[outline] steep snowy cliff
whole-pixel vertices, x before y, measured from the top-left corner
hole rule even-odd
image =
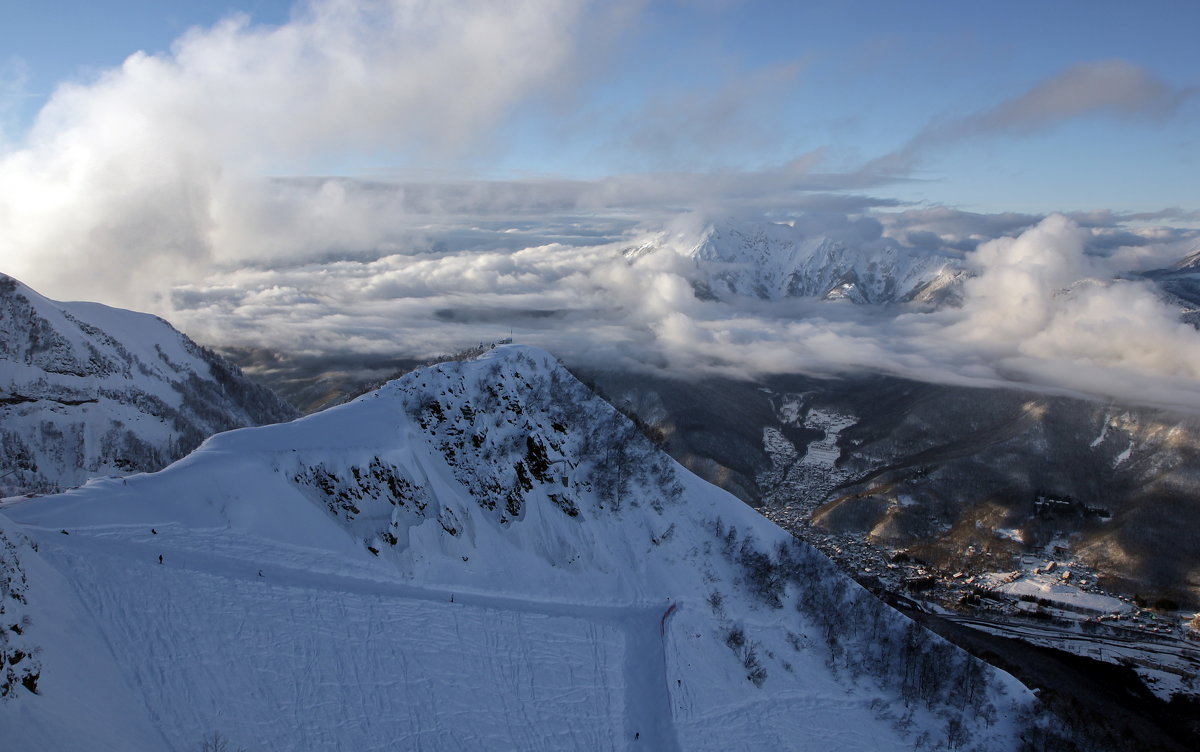
[[[157,317],[91,303],[61,303],[45,298],[10,277],[0,274],[0,496],[28,492],[47,492],[79,484],[98,475],[157,470],[195,448],[207,436],[233,428],[292,419],[297,413],[268,390],[245,379],[237,368],[199,346]]]

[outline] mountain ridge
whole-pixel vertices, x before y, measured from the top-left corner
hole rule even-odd
[[[874,305],[914,303],[936,306],[958,304],[961,300],[961,283],[969,276],[960,258],[942,253],[888,244],[853,245],[825,236],[810,236],[791,224],[768,222],[743,223],[729,222],[709,224],[696,240],[685,241],[676,251],[692,263],[693,287],[701,299],[719,299],[740,296],[771,300],[800,297]],[[661,238],[630,252],[634,256],[657,252],[666,246]]]
[[[156,316],[85,302],[60,303],[44,297],[9,276],[0,274],[0,415],[3,419],[0,431],[0,496],[31,492],[46,492],[79,484],[92,476],[157,470],[191,450],[207,436],[230,428],[292,419],[299,414],[267,389],[245,378],[236,366],[197,344]]]

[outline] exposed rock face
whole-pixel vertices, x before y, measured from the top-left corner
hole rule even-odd
[[[240,427],[290,420],[298,414],[267,389],[247,380],[235,366],[197,344],[155,316],[89,303],[61,303],[45,298],[9,276],[0,274],[0,496],[31,492],[47,492],[76,485],[98,475],[154,471],[189,452],[214,433]]]

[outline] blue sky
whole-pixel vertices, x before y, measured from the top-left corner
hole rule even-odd
[[[278,174],[324,173],[394,177],[415,169],[485,177],[554,176],[589,178],[632,173],[770,170],[806,154],[821,172],[854,173],[873,160],[904,150],[934,124],[953,123],[993,109],[1078,66],[1118,60],[1142,76],[1139,83],[1162,86],[1161,97],[1114,105],[1099,99],[1070,112],[1035,119],[1035,126],[966,130],[951,138],[929,139],[873,194],[920,203],[944,204],[980,211],[1120,210],[1149,211],[1171,206],[1200,209],[1200,128],[1200,50],[1194,42],[1200,5],[1192,0],[1167,0],[1138,4],[1096,1],[976,3],[924,2],[794,2],[701,0],[697,2],[630,2],[590,7],[579,22],[564,21],[564,75],[515,92],[514,101],[482,131],[450,149],[430,149],[422,139],[377,137],[351,148],[325,145],[270,161],[265,170]],[[5,1],[0,12],[0,56],[6,141],[19,146],[36,113],[63,80],[88,84],[138,50],[170,58],[173,41],[191,27],[207,27],[236,10],[269,27],[289,22],[292,3],[272,0],[165,3],[148,0],[24,3]]]

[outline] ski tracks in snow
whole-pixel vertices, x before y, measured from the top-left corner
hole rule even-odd
[[[111,527],[74,530],[65,538],[56,530],[32,529],[47,560],[68,575],[83,606],[98,613],[115,662],[144,699],[151,716],[178,751],[192,749],[205,734],[220,730],[236,745],[268,749],[327,748],[354,738],[356,749],[488,749],[514,745],[529,750],[565,748],[679,750],[664,655],[674,603],[583,604],[419,586],[388,579],[384,567],[339,567],[329,553],[288,548],[218,530],[161,530],[153,536],[141,527]],[[280,670],[280,665],[308,665],[300,676]]]

